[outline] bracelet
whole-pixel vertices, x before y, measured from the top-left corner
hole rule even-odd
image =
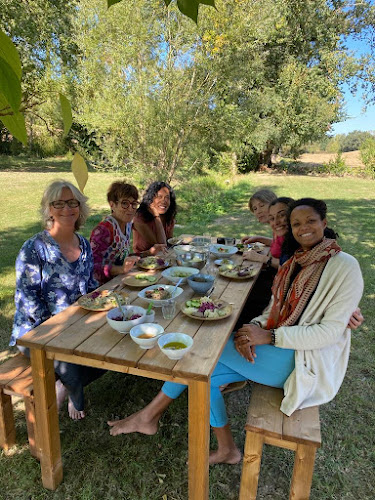
[[[271,329],[269,330],[271,334],[271,340],[270,345],[271,345],[275,346],[276,338],[275,333],[275,329]]]
[[[259,327],[260,327],[262,326],[260,322],[256,320],[252,320],[248,323],[251,324],[255,325]]]

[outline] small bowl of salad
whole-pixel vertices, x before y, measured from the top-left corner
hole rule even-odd
[[[108,324],[114,329],[121,333],[128,333],[130,329],[139,324],[145,322],[146,316],[146,311],[143,307],[127,305],[129,306],[122,306],[122,312],[118,307],[113,309],[108,312],[106,316]]]

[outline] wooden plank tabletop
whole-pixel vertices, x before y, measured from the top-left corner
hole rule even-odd
[[[164,320],[161,313],[161,308],[154,308],[156,312],[156,321],[168,332],[183,332],[194,338],[193,348],[185,357],[178,361],[168,359],[157,346],[149,350],[143,350],[131,340],[130,335],[123,335],[112,329],[106,321],[106,312],[92,312],[84,310],[75,303],[57,315],[50,318],[41,325],[26,334],[18,340],[18,344],[28,347],[43,349],[51,353],[58,359],[59,355],[79,357],[117,364],[166,375],[206,380],[210,376],[231,333],[244,304],[258,275],[251,280],[233,280],[217,276],[213,297],[227,301],[232,305],[233,311],[230,317],[216,321],[205,321],[189,318],[180,311],[181,304],[192,297],[194,293],[187,284],[183,285],[184,291],[176,300],[178,311],[173,320]],[[147,303],[138,297],[139,288],[131,288],[122,283],[123,276],[117,276],[99,289],[126,291],[132,304],[146,307]],[[262,266],[258,263],[252,263],[259,273]],[[158,283],[167,283],[163,277]],[[234,260],[240,261],[241,257],[237,255]]]

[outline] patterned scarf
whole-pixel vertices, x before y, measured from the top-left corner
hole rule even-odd
[[[276,328],[280,326],[290,326],[295,325],[315,290],[319,282],[322,273],[328,260],[342,250],[334,239],[324,238],[321,242],[310,250],[304,251],[300,248],[294,254],[279,270],[274,280],[272,288],[273,303],[267,323],[267,329]],[[291,279],[295,274],[297,264],[302,267],[291,284]]]

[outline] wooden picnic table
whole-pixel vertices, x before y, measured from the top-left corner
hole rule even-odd
[[[209,470],[209,439],[210,435],[209,416],[210,378],[219,358],[261,269],[261,264],[253,263],[258,272],[253,279],[237,281],[218,276],[213,295],[232,304],[233,311],[230,317],[216,321],[204,321],[190,318],[179,311],[171,321],[163,319],[160,308],[156,308],[156,321],[163,326],[166,332],[184,332],[194,338],[193,349],[179,361],[171,360],[164,355],[157,346],[149,350],[143,350],[131,340],[130,335],[123,335],[112,329],[106,321],[106,312],[91,312],[83,309],[76,303],[50,318],[18,340],[18,344],[29,348],[33,375],[37,434],[43,486],[52,490],[56,489],[63,477],[58,414],[55,389],[54,359],[89,366],[156,379],[188,384],[188,477],[189,499],[200,500],[208,498]],[[140,288],[131,288],[122,284],[123,276],[118,276],[98,289],[103,290],[119,290],[128,292],[132,304],[145,306],[144,301],[136,296]],[[184,285],[184,291],[176,301],[180,304],[195,295],[188,285]]]

